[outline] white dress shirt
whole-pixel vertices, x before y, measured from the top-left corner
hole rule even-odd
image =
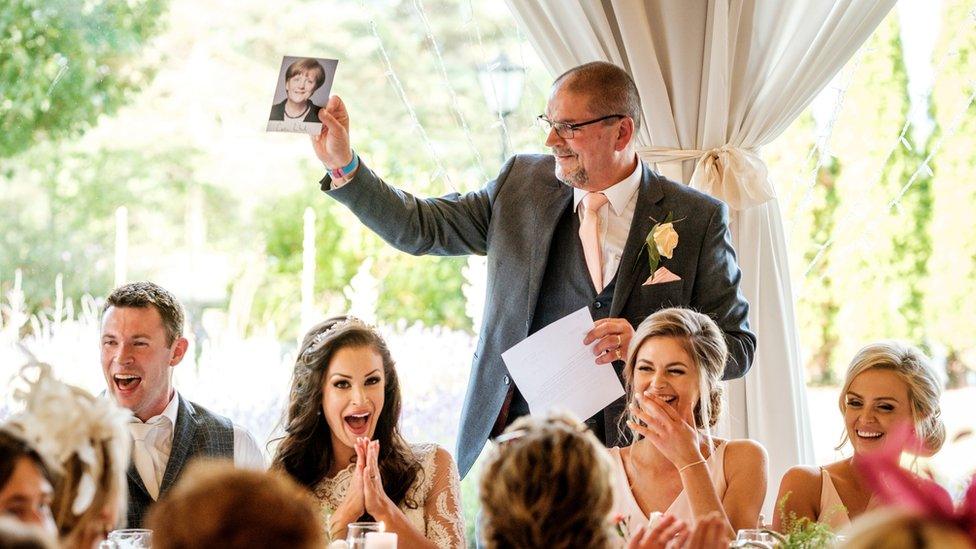
[[[173,396],[162,413],[143,422],[133,416],[129,426],[130,433],[133,437],[133,452],[132,459],[143,482],[155,500],[158,496],[159,487],[166,469],[172,448],[175,425],[179,411],[178,394],[175,390]],[[233,423],[234,443],[234,465],[239,468],[262,470],[267,469],[267,463],[264,455],[253,436],[247,430]],[[145,441],[144,445],[137,441],[143,437]]]
[[[630,230],[634,214],[638,192],[642,176],[642,162],[638,159],[635,169],[628,177],[601,192],[608,198],[608,203],[600,208],[600,238],[603,262],[603,280],[605,284],[609,283],[616,274]],[[588,192],[574,187],[574,208],[582,220],[583,210],[580,206],[582,199]]]

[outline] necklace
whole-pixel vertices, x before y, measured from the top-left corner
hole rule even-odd
[[[297,115],[293,116],[288,113],[287,108],[284,109],[284,114],[286,118],[293,119],[298,119],[303,118],[309,111],[310,107],[311,106],[307,104],[305,108],[302,112]]]

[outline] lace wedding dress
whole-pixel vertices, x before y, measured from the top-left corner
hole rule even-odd
[[[414,510],[401,503],[400,508],[412,526],[439,548],[465,548],[465,530],[461,505],[459,476],[456,465],[448,452],[433,444],[411,444],[410,448],[421,464],[422,470],[407,494],[418,506]],[[317,484],[313,491],[320,504],[321,513],[326,530],[328,519],[345,497],[356,465],[352,464],[334,477],[324,479]]]

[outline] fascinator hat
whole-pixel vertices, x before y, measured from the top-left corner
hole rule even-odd
[[[917,440],[910,427],[905,425],[889,433],[892,441],[879,451],[865,456],[855,464],[864,481],[886,506],[901,510],[902,522],[906,517],[934,523],[938,531],[947,532],[946,527],[955,528],[961,536],[967,538],[970,546],[976,548],[976,474],[971,478],[960,503],[955,505],[948,491],[932,480],[914,474],[899,465],[900,449],[920,446],[921,442]]]
[[[64,511],[68,509],[73,517],[79,517],[91,510],[100,486],[118,486],[119,490],[124,490],[124,473],[129,457],[129,437],[126,427],[132,412],[118,406],[108,398],[96,398],[82,389],[66,384],[55,378],[49,365],[33,360],[22,368],[19,375],[20,382],[27,387],[14,390],[14,401],[23,405],[23,410],[8,419],[3,428],[19,436],[35,448],[58,479],[55,500],[55,513],[59,526],[64,528]],[[56,501],[66,496],[71,498],[70,502]],[[112,482],[112,475],[119,475],[118,482]],[[69,481],[75,486],[65,486]]]

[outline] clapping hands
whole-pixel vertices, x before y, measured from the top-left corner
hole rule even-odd
[[[396,506],[384,492],[378,460],[380,445],[378,441],[372,441],[364,437],[359,437],[355,444],[356,459],[354,472],[344,500],[334,512],[332,522],[336,524],[331,530],[334,538],[341,537],[341,532],[345,530],[347,524],[356,521],[364,514],[368,513],[377,520],[384,520]]]
[[[362,437],[357,440],[356,446],[357,460],[357,472],[360,464],[363,464],[361,480],[363,488],[364,505],[366,512],[378,520],[383,520],[396,506],[387,495],[383,487],[380,469],[378,463],[378,458],[380,447],[379,441],[371,441]]]

